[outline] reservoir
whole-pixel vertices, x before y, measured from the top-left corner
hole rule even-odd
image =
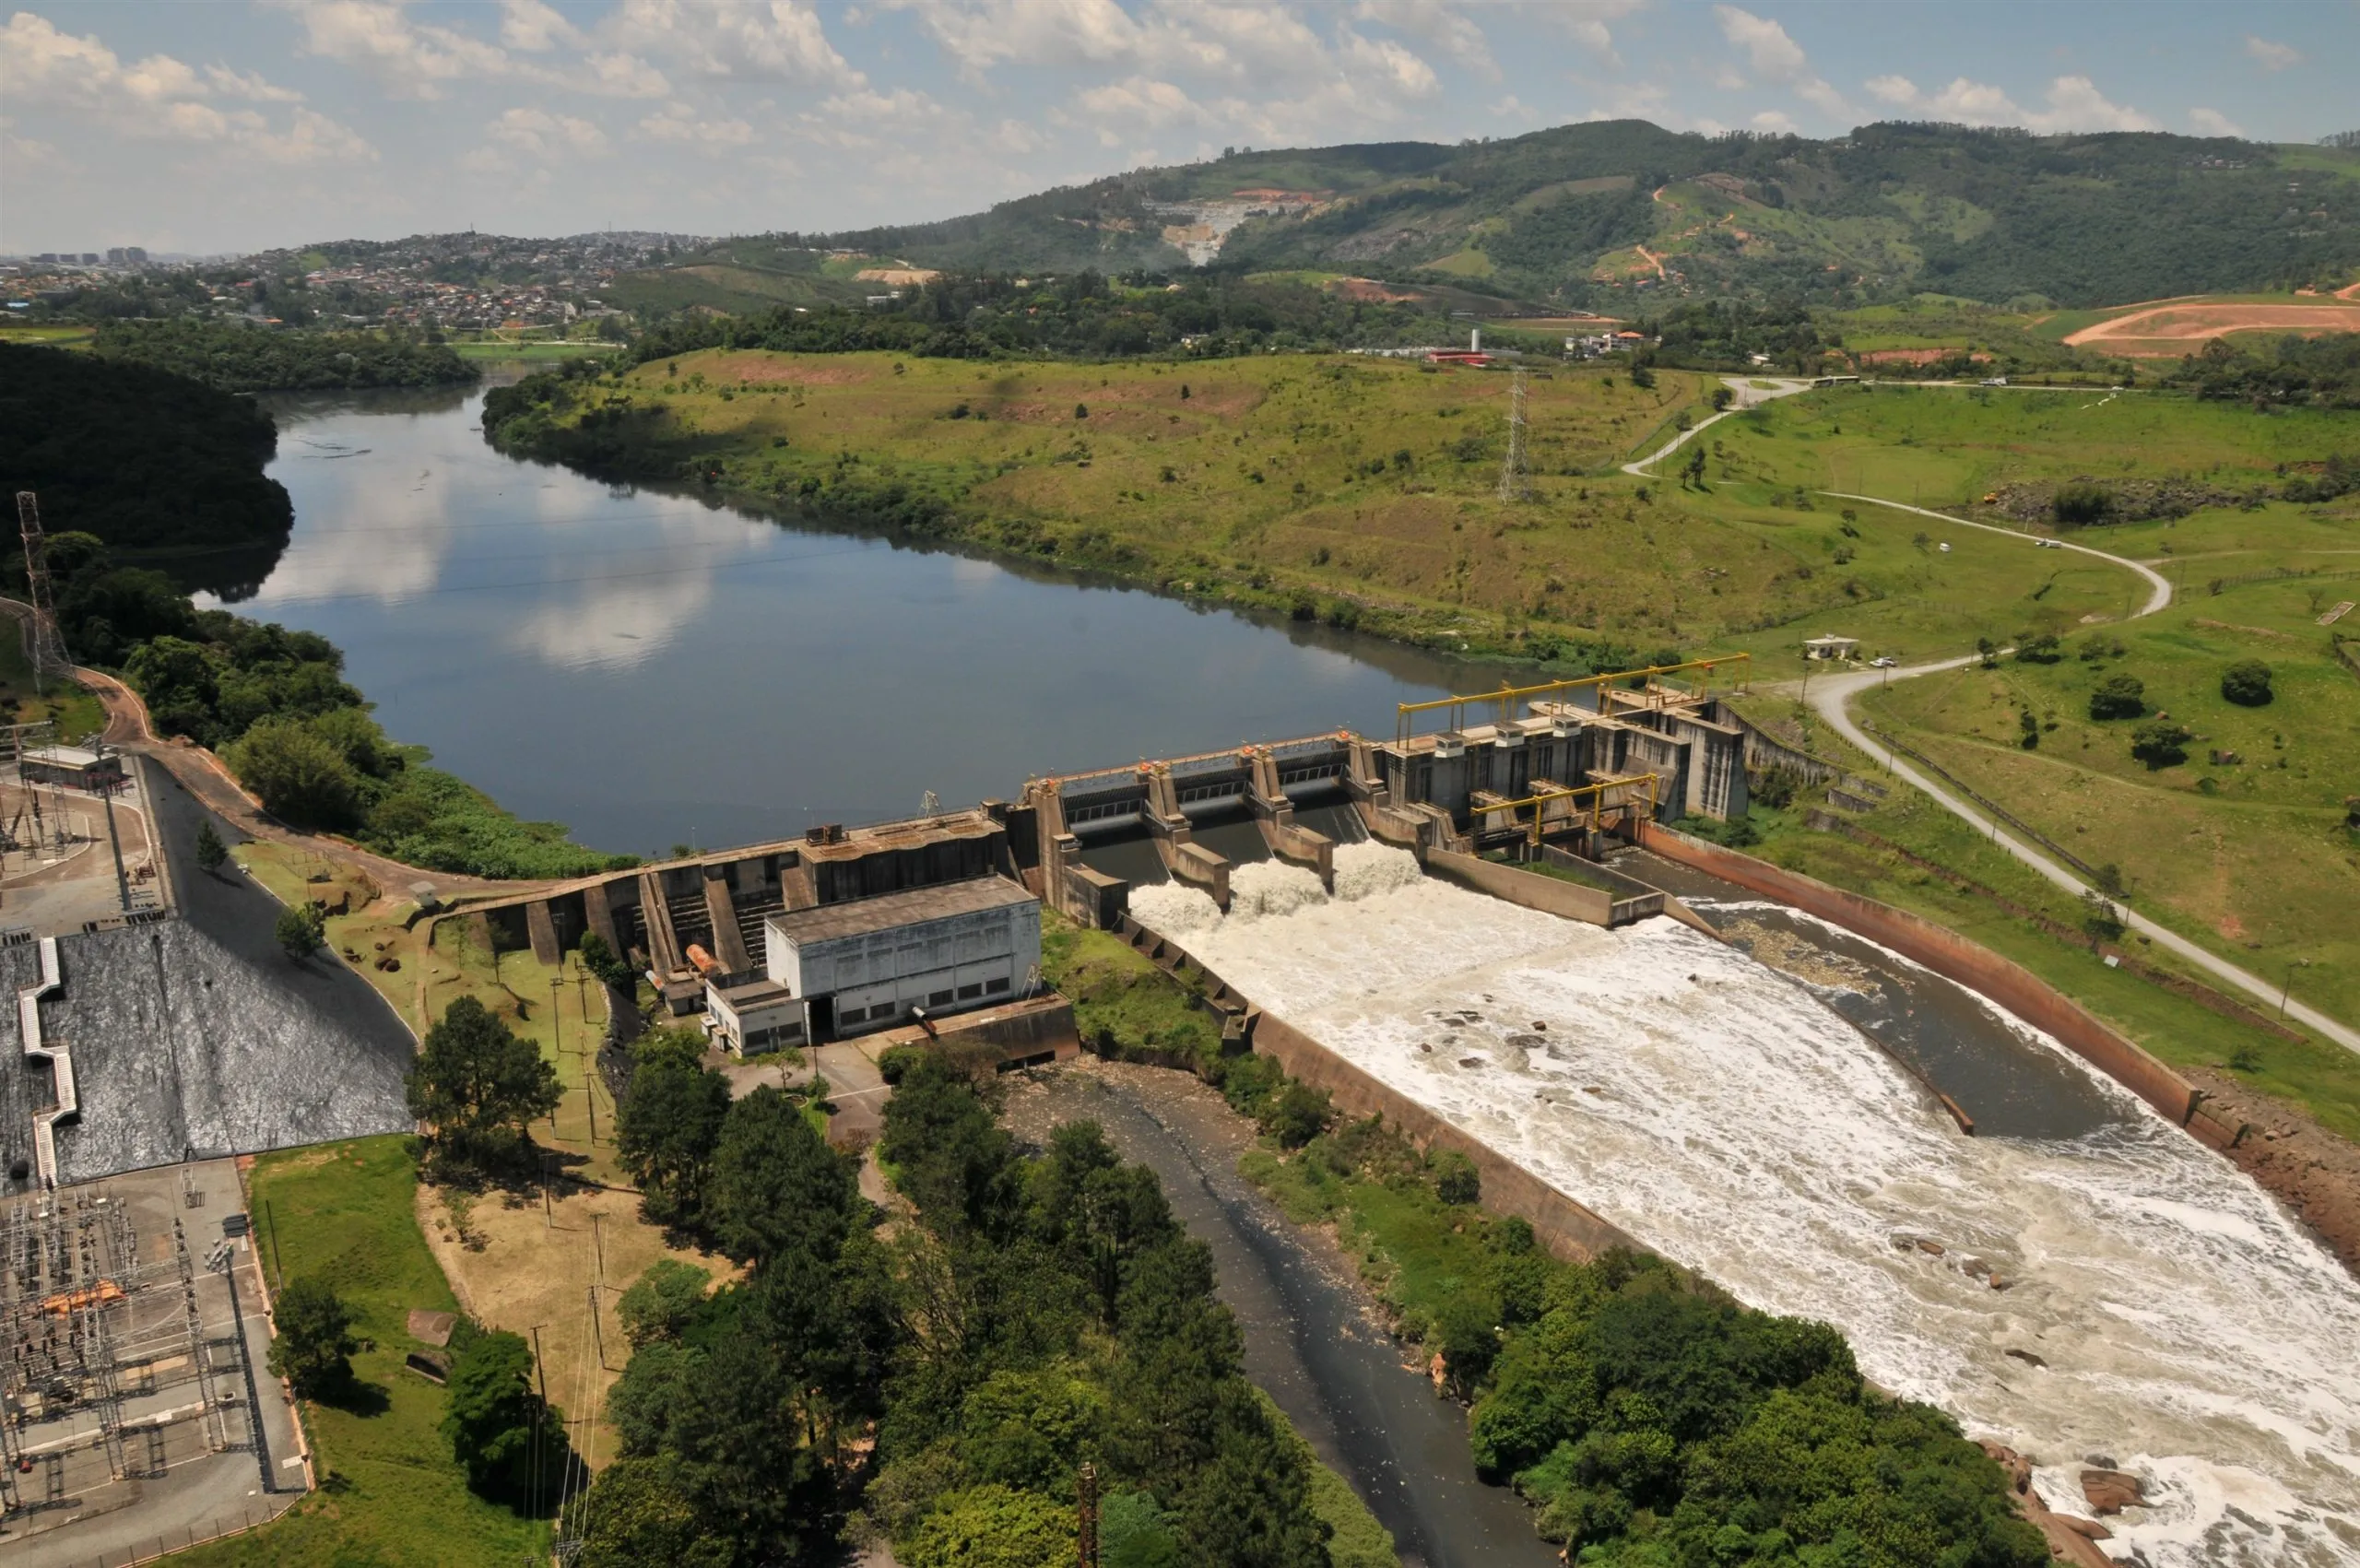
[[[616,486],[498,454],[479,434],[480,390],[450,389],[274,399],[281,434],[272,472],[294,500],[290,546],[239,612],[325,634],[348,654],[347,678],[374,701],[383,726],[526,819],[561,820],[587,845],[644,854],[787,838],[814,824],[915,813],[927,791],[952,806],[1013,795],[1030,772],[1087,768],[1351,727],[1383,730],[1395,703],[1498,684],[1498,673],[1371,638],[1199,607],[1152,593],[755,513],[702,496]]]

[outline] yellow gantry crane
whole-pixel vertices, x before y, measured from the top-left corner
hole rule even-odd
[[[1568,695],[1580,690],[1602,687],[1627,680],[1645,681],[1689,671],[1703,672],[1703,693],[1711,690],[1716,675],[1724,667],[1734,666],[1735,678],[1728,683],[1732,689],[1744,687],[1750,678],[1752,654],[1740,653],[1668,665],[1569,678],[1526,687],[1502,686],[1497,691],[1457,695],[1418,702],[1398,704],[1396,745],[1406,746],[1411,737],[1415,714],[1450,710],[1452,730],[1464,729],[1467,710],[1472,705],[1495,704],[1497,721],[1503,725],[1514,718],[1514,704]]]

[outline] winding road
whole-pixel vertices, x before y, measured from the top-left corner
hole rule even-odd
[[[1988,837],[1993,843],[2059,888],[2078,897],[2094,890],[2048,856],[2009,833],[2004,825],[1971,808],[1877,741],[1851,717],[1850,702],[1865,687],[1889,679],[1904,679],[1959,668],[1980,656],[1971,654],[1883,671],[1871,669],[1822,678],[1809,694],[1809,703],[1844,739],[1870,757],[1882,750],[1891,772]],[[2278,1007],[2284,990],[2131,910],[2120,910],[2127,926],[2272,1008]],[[1653,466],[1728,414],[1809,388],[1808,382],[1781,380],[1772,389],[1752,386],[1740,378],[1726,378],[1724,383],[1738,393],[1738,402],[1677,436],[1653,454],[1622,466],[1626,473],[1651,478]],[[2174,590],[2168,580],[2146,564],[2078,544],[2063,543],[2061,548],[2106,561],[2136,574],[2149,585],[2149,595],[2130,619],[2155,614],[2171,605]],[[1878,497],[1824,490],[1822,495],[1936,519],[1949,526],[1976,528],[2021,538],[2028,548],[2039,546],[2036,536]],[[2284,1014],[2348,1050],[2360,1054],[2360,1031],[2290,997],[2284,1001]]]

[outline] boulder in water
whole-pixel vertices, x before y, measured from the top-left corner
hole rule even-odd
[[[2118,1514],[2126,1507],[2141,1505],[2143,1502],[2143,1484],[2136,1475],[2111,1468],[2085,1468],[2080,1476],[2083,1495],[2094,1511],[2102,1516]]]

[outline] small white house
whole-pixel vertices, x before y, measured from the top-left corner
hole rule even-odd
[[[1858,657],[1858,639],[1832,635],[1823,635],[1806,640],[1803,645],[1807,658],[1817,660],[1849,660]]]
[[[707,983],[706,1009],[714,1020],[713,1039],[718,1043],[741,1055],[755,1055],[805,1043],[803,1006],[784,984],[765,979],[726,987]]]

